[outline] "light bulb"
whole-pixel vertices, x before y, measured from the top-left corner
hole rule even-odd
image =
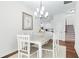
[[[40,14],[40,19],[42,17]]]
[[[37,8],[37,12],[39,12],[39,8]]]
[[[37,16],[37,12],[34,12],[34,15]]]
[[[43,5],[41,10],[44,11],[45,9]]]
[[[43,15],[43,11],[41,9],[40,14]]]
[[[46,12],[45,15],[46,18],[48,16],[48,12]]]
[[[72,10],[71,9],[71,13],[74,13],[76,11]]]

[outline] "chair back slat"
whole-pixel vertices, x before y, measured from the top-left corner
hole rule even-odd
[[[29,56],[30,54],[30,36],[28,35],[17,35],[18,45],[18,51],[25,53]]]

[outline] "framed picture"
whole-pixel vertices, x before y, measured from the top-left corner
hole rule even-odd
[[[22,29],[25,30],[32,30],[33,28],[33,19],[32,15],[26,14],[28,13],[23,12],[22,23]]]

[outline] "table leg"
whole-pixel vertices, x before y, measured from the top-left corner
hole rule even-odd
[[[42,58],[42,46],[43,45],[39,44],[39,58]]]

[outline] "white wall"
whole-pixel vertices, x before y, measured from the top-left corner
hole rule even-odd
[[[73,25],[74,23],[74,15],[76,14],[66,14],[65,17],[66,23],[67,21],[66,25]]]
[[[74,23],[75,33],[75,48],[78,55],[79,57],[79,2],[77,1],[76,7],[76,11]]]
[[[65,38],[65,32],[64,34],[65,28],[65,14],[63,13],[56,15],[54,17],[53,23],[54,31],[56,34],[56,38],[57,36],[59,40],[63,40],[64,42]]]
[[[32,13],[29,9],[17,2],[0,2],[0,57],[1,57],[12,52],[12,51],[16,51],[17,49],[17,43],[16,36],[18,31],[18,34],[21,30],[21,32],[25,32],[27,31],[23,31],[22,28],[22,12],[25,12],[29,14],[33,14]]]

